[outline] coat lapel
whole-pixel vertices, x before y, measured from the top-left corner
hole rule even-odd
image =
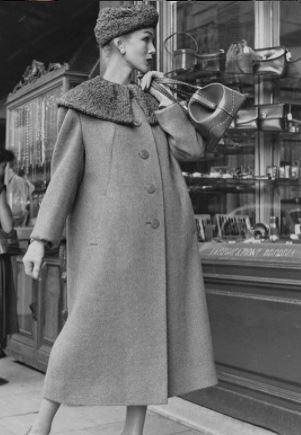
[[[145,92],[135,84],[126,85],[122,85],[107,81],[98,76],[90,80],[86,81],[72,89],[65,94],[58,100],[58,105],[61,106],[74,109],[88,115],[101,119],[114,122],[125,125],[135,126],[135,121],[131,101],[134,97],[143,111],[149,124],[154,125],[158,123],[154,112],[158,109],[159,104],[155,98],[150,94]]]

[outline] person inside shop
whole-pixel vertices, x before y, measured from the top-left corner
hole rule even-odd
[[[106,66],[104,74],[83,83],[69,91],[59,101],[58,123],[59,131],[52,159],[52,175],[31,236],[31,242],[23,259],[25,273],[37,280],[47,246],[58,247],[66,219],[68,318],[52,349],[46,374],[40,410],[28,434],[45,435],[49,433],[54,416],[60,405],[126,405],[126,417],[122,435],[142,435],[147,406],[151,404],[166,404],[168,398],[217,384],[208,315],[197,244],[195,220],[191,203],[178,161],[196,161],[204,154],[204,143],[181,107],[152,87],[152,80],[164,76],[161,72],[151,70],[151,62],[155,52],[154,39],[159,13],[150,5],[142,4],[129,7],[101,8],[95,28],[95,35]],[[143,74],[140,86],[130,83],[134,70]]]
[[[6,186],[4,182],[5,170],[8,160],[7,151],[2,149],[0,152],[0,358],[5,357],[5,349],[8,335],[18,331],[17,313],[16,304],[16,298],[13,280],[11,262],[10,256],[8,252],[7,237],[15,237],[12,213],[6,197]]]
[[[23,226],[27,225],[29,214],[29,205],[30,199],[35,187],[24,173],[16,172],[16,158],[14,153],[10,150],[5,150],[6,154],[7,164],[5,174],[6,194],[8,202],[13,214],[14,224],[17,226]]]

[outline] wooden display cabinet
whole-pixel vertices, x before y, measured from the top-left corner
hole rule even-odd
[[[57,134],[56,120],[57,114],[57,100],[61,95],[87,78],[86,74],[70,71],[68,65],[52,64],[47,69],[42,63],[33,61],[32,65],[26,70],[21,81],[7,98],[7,113],[6,148],[13,151],[16,157],[14,168],[15,173],[14,178],[16,182],[12,187],[8,184],[7,188],[8,200],[12,208],[14,220],[20,243],[20,254],[12,258],[14,281],[17,298],[17,307],[19,327],[19,332],[8,338],[7,353],[16,359],[40,370],[46,371],[50,350],[67,317],[65,258],[65,245],[63,241],[58,250],[46,251],[45,265],[42,269],[39,281],[35,281],[25,275],[22,260],[39,208],[50,179],[50,166],[52,154]],[[25,191],[17,187],[28,186],[27,196],[21,195],[19,191]]]
[[[8,341],[7,352],[16,359],[40,370],[46,371],[50,350],[67,317],[67,305],[66,294],[65,275],[63,263],[56,252],[52,255],[46,255],[45,264],[42,269],[40,278],[37,282],[25,275],[21,255],[12,257],[13,273],[17,297],[17,307],[19,327],[19,332],[11,336]],[[64,251],[63,244],[59,250]]]

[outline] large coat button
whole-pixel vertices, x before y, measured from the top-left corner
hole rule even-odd
[[[135,127],[140,127],[142,124],[142,122],[135,120],[133,123]]]
[[[146,187],[146,191],[150,194],[154,193],[156,190],[156,189],[155,185],[151,184]]]
[[[140,151],[138,152],[140,153],[138,153],[140,157],[141,158],[145,160],[149,158],[150,155],[148,151],[144,149]]]

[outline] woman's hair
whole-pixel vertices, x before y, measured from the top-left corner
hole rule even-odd
[[[0,163],[11,161],[13,161],[15,157],[13,153],[10,151],[4,149],[0,149]]]
[[[0,152],[0,163],[4,162],[5,161],[6,161],[4,150],[1,149]]]
[[[8,162],[13,162],[15,159],[15,154],[10,150],[2,150],[5,152],[6,158],[5,160]]]
[[[110,42],[103,46],[99,46],[100,50],[100,58],[105,64],[106,65],[110,57],[114,52],[118,51],[118,49],[115,44],[114,40],[115,38],[110,41]],[[130,35],[131,34],[125,34],[127,35],[122,35],[117,38],[125,40],[129,39]]]

